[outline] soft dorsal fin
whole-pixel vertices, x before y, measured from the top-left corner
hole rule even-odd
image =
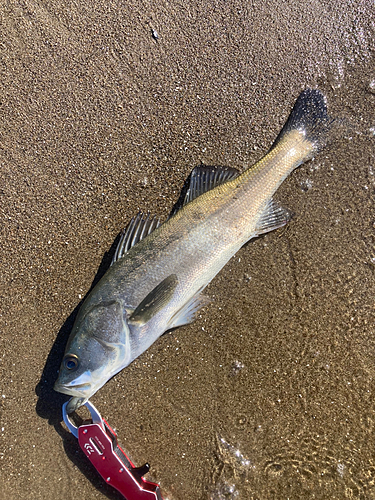
[[[129,323],[137,323],[141,325],[146,323],[169,303],[172,298],[178,283],[178,279],[176,274],[172,274],[166,278],[151,291],[140,303],[128,319]]]
[[[234,168],[217,166],[206,166],[202,165],[194,168],[185,183],[179,199],[172,210],[170,217],[172,216],[188,203],[207,191],[236,177],[239,175],[239,171]]]
[[[194,168],[190,176],[190,184],[185,196],[184,205],[185,205],[207,191],[209,191],[215,187],[224,183],[240,175],[237,169],[229,167],[223,167],[205,166],[201,165]]]
[[[126,229],[123,230],[117,247],[112,259],[111,266],[118,260],[123,257],[126,252],[132,247],[147,236],[157,228],[160,226],[160,220],[155,216],[151,218],[149,214],[144,218],[144,213],[140,212],[134,217],[133,217]]]
[[[257,224],[255,231],[255,237],[281,227],[285,225],[290,221],[292,217],[292,213],[288,210],[279,205],[277,202],[270,198]]]

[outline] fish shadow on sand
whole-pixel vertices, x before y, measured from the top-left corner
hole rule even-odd
[[[91,291],[108,269],[110,266],[111,260],[117,246],[121,233],[116,238],[109,250],[105,252],[98,270],[90,288],[85,297],[82,299],[62,325],[46,361],[40,380],[37,385],[35,390],[39,399],[36,406],[36,412],[41,417],[49,420],[50,425],[55,425],[62,421],[62,415],[61,408],[63,403],[69,399],[69,396],[54,391],[53,387],[58,375],[58,371],[62,360],[66,344],[78,312],[82,304]]]
[[[76,307],[63,324],[59,332],[46,361],[40,380],[35,389],[38,400],[36,406],[36,412],[41,418],[48,419],[50,425],[54,426],[55,430],[61,437],[63,441],[65,452],[68,457],[90,481],[93,485],[109,498],[115,500],[124,498],[112,488],[105,483],[88,460],[80,448],[77,439],[61,424],[62,420],[62,406],[70,397],[54,391],[53,387],[56,380],[67,341],[78,312],[84,300],[93,288],[105,273],[109,267],[120,237],[121,232],[113,243],[109,251],[105,252],[98,270],[89,291]]]

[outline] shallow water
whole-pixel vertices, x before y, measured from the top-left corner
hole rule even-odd
[[[300,91],[307,86],[319,87],[327,96],[330,113],[342,119],[342,128],[330,146],[312,161],[300,167],[285,182],[275,197],[296,214],[287,228],[266,235],[243,247],[209,286],[206,293],[213,299],[195,323],[167,334],[95,395],[93,402],[118,433],[120,443],[136,464],[151,463],[151,478],[159,482],[166,500],[375,498],[374,378],[375,254],[374,248],[375,126],[374,6],[372,2],[278,2],[246,3],[234,1],[171,3],[140,2],[54,2],[8,2],[2,12],[1,36],[0,211],[1,216],[0,331],[0,497],[49,499],[98,498],[119,498],[96,474],[61,423],[60,407],[65,398],[51,390],[77,306],[91,287],[101,262],[100,275],[109,263],[111,245],[120,230],[139,209],[167,217],[191,168],[200,163],[246,168],[262,156],[275,138]]]

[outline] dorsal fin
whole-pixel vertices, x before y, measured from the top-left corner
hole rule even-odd
[[[126,229],[123,230],[117,247],[112,259],[111,266],[118,260],[123,257],[126,252],[132,247],[147,236],[153,231],[160,226],[160,220],[155,216],[151,218],[149,214],[144,218],[144,213],[140,212],[134,217],[133,217]]]
[[[202,165],[194,168],[191,173],[184,186],[179,199],[176,203],[171,212],[170,217],[174,215],[179,210],[188,203],[194,200],[195,198],[219,185],[224,183],[238,176],[240,172],[234,168],[217,166],[206,166]]]
[[[190,184],[185,196],[184,205],[185,205],[207,191],[209,191],[215,187],[228,181],[238,176],[239,172],[234,168],[217,166],[219,167],[209,166],[197,166],[192,170],[190,177]]]

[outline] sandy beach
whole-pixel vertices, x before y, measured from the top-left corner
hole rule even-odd
[[[196,165],[226,165],[243,171],[266,153],[284,123],[299,93],[307,87],[319,88],[326,95],[330,114],[340,119],[340,132],[323,152],[291,174],[274,197],[295,214],[289,225],[250,242],[231,260],[205,291],[212,300],[196,322],[163,335],[149,350],[106,384],[91,400],[116,431],[121,445],[136,465],[152,464],[147,479],[159,482],[164,500],[226,500],[375,499],[375,112],[375,9],[372,1],[243,2],[235,0],[173,2],[10,0],[0,8],[0,234],[0,500],[121,499],[97,474],[62,421],[61,406],[68,398],[52,391],[68,336],[80,304],[94,283],[107,270],[119,232],[139,210],[166,218],[177,199],[185,180]]]

